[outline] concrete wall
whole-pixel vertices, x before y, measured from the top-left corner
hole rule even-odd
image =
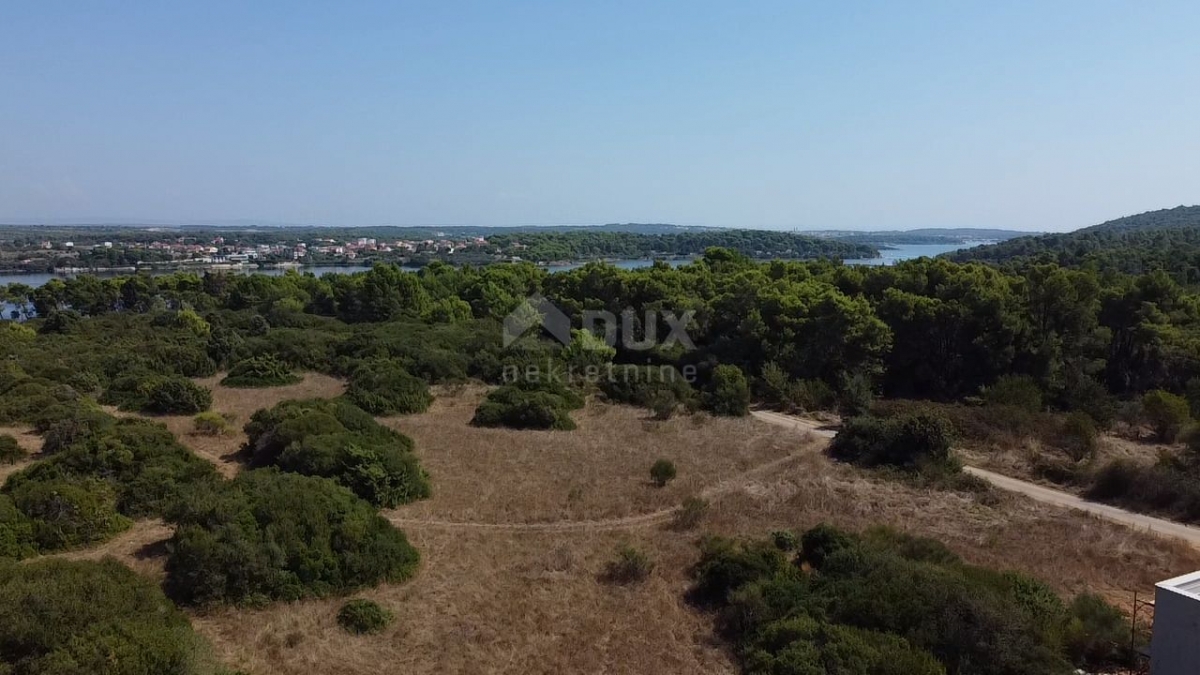
[[[1200,596],[1177,587],[1200,580],[1200,573],[1159,584],[1156,588],[1155,611],[1151,653],[1151,675],[1197,675],[1200,671]]]

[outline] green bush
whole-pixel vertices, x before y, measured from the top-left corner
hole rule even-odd
[[[1075,412],[1068,415],[1063,423],[1060,434],[1063,439],[1062,445],[1067,451],[1071,458],[1077,461],[1094,456],[1097,446],[1099,433],[1094,422],[1090,416],[1081,412]]]
[[[704,399],[705,407],[714,414],[725,416],[746,416],[749,411],[750,394],[747,380],[741,370],[735,366],[729,365],[718,365],[713,371],[709,384],[705,392]]]
[[[74,443],[92,435],[101,433],[113,427],[116,423],[116,418],[97,408],[85,407],[79,409],[71,416],[51,423],[43,436],[42,452],[47,455],[52,455],[61,451]]]
[[[9,558],[23,558],[36,554],[37,549],[34,539],[32,522],[16,508],[8,494],[0,494],[0,559]]]
[[[117,511],[117,494],[107,483],[93,478],[71,480],[30,481],[21,484],[9,492],[14,505],[31,523],[34,543],[39,551],[47,552],[73,548],[104,540],[128,528],[132,522]]]
[[[677,469],[674,463],[669,460],[663,459],[658,459],[652,466],[650,470],[651,481],[659,488],[665,487],[667,483],[674,479],[677,474]]]
[[[1167,460],[1153,465],[1143,465],[1127,460],[1114,460],[1097,471],[1087,492],[1089,499],[1121,505],[1135,511],[1160,513],[1176,519],[1192,522],[1200,521],[1200,481],[1193,471]]]
[[[218,671],[208,654],[208,648],[193,631],[186,616],[170,603],[154,581],[142,577],[113,559],[98,561],[41,560],[2,568],[0,578],[0,672],[16,675],[78,675],[103,673],[109,675],[215,675]]]
[[[104,393],[102,402],[117,405],[121,410],[170,415],[175,414],[194,414],[208,409],[212,403],[211,391],[180,375],[133,374],[117,378]]]
[[[354,599],[343,604],[338,613],[337,618],[338,623],[348,632],[356,634],[372,634],[381,632],[394,621],[394,614],[373,601],[362,599]]]
[[[345,400],[314,399],[303,401],[286,401],[269,410],[257,411],[245,427],[248,438],[247,448],[252,466],[277,466],[285,471],[312,476],[328,477],[347,487],[376,506],[391,507],[430,496],[429,480],[412,451],[412,442],[407,437],[379,424],[367,413]]]
[[[517,429],[538,429],[571,430],[576,427],[568,412],[583,406],[583,400],[579,395],[560,385],[519,384],[503,386],[491,392],[478,407],[472,421],[473,425],[487,427],[507,427]]]
[[[640,583],[647,579],[653,570],[654,565],[650,558],[643,552],[629,545],[623,545],[618,549],[616,558],[608,563],[605,570],[604,577],[608,582],[620,584],[629,584]]]
[[[771,532],[770,539],[777,549],[784,552],[795,551],[799,549],[801,544],[800,539],[794,532],[787,530],[779,530]]]
[[[231,482],[201,490],[169,516],[178,526],[169,544],[165,586],[168,595],[184,605],[256,604],[272,600],[289,600],[347,592],[383,581],[402,581],[414,574],[420,558],[401,533],[375,512],[372,506],[330,480],[263,469],[245,472]]]
[[[281,386],[300,382],[302,378],[292,372],[288,365],[271,355],[263,355],[242,360],[235,364],[221,381],[223,386],[248,388]]]
[[[695,393],[683,374],[673,366],[665,365],[661,366],[620,364],[611,367],[611,377],[601,378],[598,384],[601,391],[609,401],[654,409],[669,407],[673,410],[678,405],[687,405],[695,398]],[[664,416],[670,416],[664,411]]]
[[[1040,412],[1043,407],[1043,394],[1041,388],[1033,378],[1023,375],[1003,375],[992,385],[984,390],[984,399],[988,404],[996,406],[1010,406],[1022,409],[1032,413]]]
[[[830,446],[830,455],[837,459],[866,467],[888,466],[907,470],[929,470],[958,472],[951,456],[952,427],[945,419],[934,415],[917,414],[895,418],[857,417],[846,421]]]
[[[361,408],[375,415],[412,414],[426,411],[433,400],[427,382],[408,373],[400,362],[393,360],[377,359],[362,363],[353,370],[346,392],[346,397]]]
[[[691,496],[684,499],[672,522],[672,527],[677,530],[688,530],[696,528],[707,515],[711,504],[701,497]]]
[[[1155,390],[1144,395],[1141,401],[1142,415],[1146,423],[1150,425],[1159,439],[1165,442],[1173,442],[1190,420],[1190,408],[1186,399],[1162,390]]]
[[[26,457],[26,453],[20,445],[15,437],[3,433],[0,437],[0,464],[14,464]]]
[[[5,492],[14,493],[27,484],[50,483],[61,480],[78,481],[101,480],[117,495],[117,509],[126,516],[136,518],[162,514],[195,485],[214,482],[220,477],[211,463],[200,458],[179,443],[172,433],[162,424],[143,419],[121,419],[100,425],[95,429],[77,433],[51,456],[9,477],[4,487]]]
[[[1024,576],[969,566],[939,543],[887,530],[874,530],[861,537],[824,525],[803,534],[802,556],[791,562],[773,543],[706,539],[694,572],[693,600],[716,606],[719,633],[733,641],[746,673],[880,673],[891,675],[962,673],[997,675],[1036,673],[1048,675],[1070,672],[1072,664],[1106,671],[1118,663],[1119,655],[1109,648],[1119,612],[1097,598],[1080,598],[1069,608],[1044,584]]]
[[[193,433],[206,436],[219,436],[227,434],[230,430],[229,423],[223,415],[214,411],[208,411],[197,414],[193,419]]]

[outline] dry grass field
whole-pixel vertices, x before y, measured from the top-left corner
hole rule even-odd
[[[803,529],[824,521],[852,529],[884,524],[944,541],[971,562],[1033,573],[1068,595],[1090,589],[1124,604],[1133,590],[1149,592],[1154,582],[1200,567],[1200,552],[1105,522],[1004,496],[981,500],[965,494],[924,490],[830,463],[821,453],[824,440],[750,419],[684,417],[661,423],[648,420],[646,411],[594,402],[574,415],[580,428],[572,432],[524,432],[473,428],[468,423],[484,390],[470,388],[441,394],[428,413],[382,420],[414,438],[421,461],[433,476],[434,498],[384,513],[403,528],[424,557],[419,574],[406,584],[381,586],[359,594],[389,607],[398,619],[380,635],[351,637],[336,625],[335,615],[343,599],[316,600],[251,609],[225,609],[192,615],[194,624],[228,665],[256,674],[337,675],[448,673],[734,673],[737,667],[713,635],[711,619],[682,600],[702,533],[761,537],[776,529]],[[167,525],[146,520],[103,546],[64,555],[89,558],[112,554],[146,575],[161,576]],[[210,381],[218,411],[235,411],[242,422],[254,410],[286,398],[340,393],[338,381],[309,375],[302,385],[267,390],[227,390]],[[603,580],[604,569],[622,543],[644,550],[656,564],[650,578],[641,585],[619,586]],[[240,435],[217,440],[188,436],[189,418],[164,418],[185,443],[232,474],[239,467],[226,456],[241,443]],[[669,511],[687,497],[701,493],[712,501],[709,513],[695,530],[675,528]],[[648,468],[660,456],[678,464],[679,478],[662,490],[649,484]]]

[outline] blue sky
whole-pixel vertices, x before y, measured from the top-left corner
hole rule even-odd
[[[587,224],[635,221],[723,226],[875,229],[950,226],[1067,230],[1135,212],[1200,202],[1200,5],[1192,1],[887,2],[529,1],[108,3],[51,1],[0,4],[0,222],[140,221],[191,222],[241,219],[323,224]]]

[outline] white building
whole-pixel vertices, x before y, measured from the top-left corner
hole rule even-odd
[[[1196,572],[1156,584],[1153,633],[1151,648],[1151,675],[1194,675],[1200,671],[1200,572]]]

